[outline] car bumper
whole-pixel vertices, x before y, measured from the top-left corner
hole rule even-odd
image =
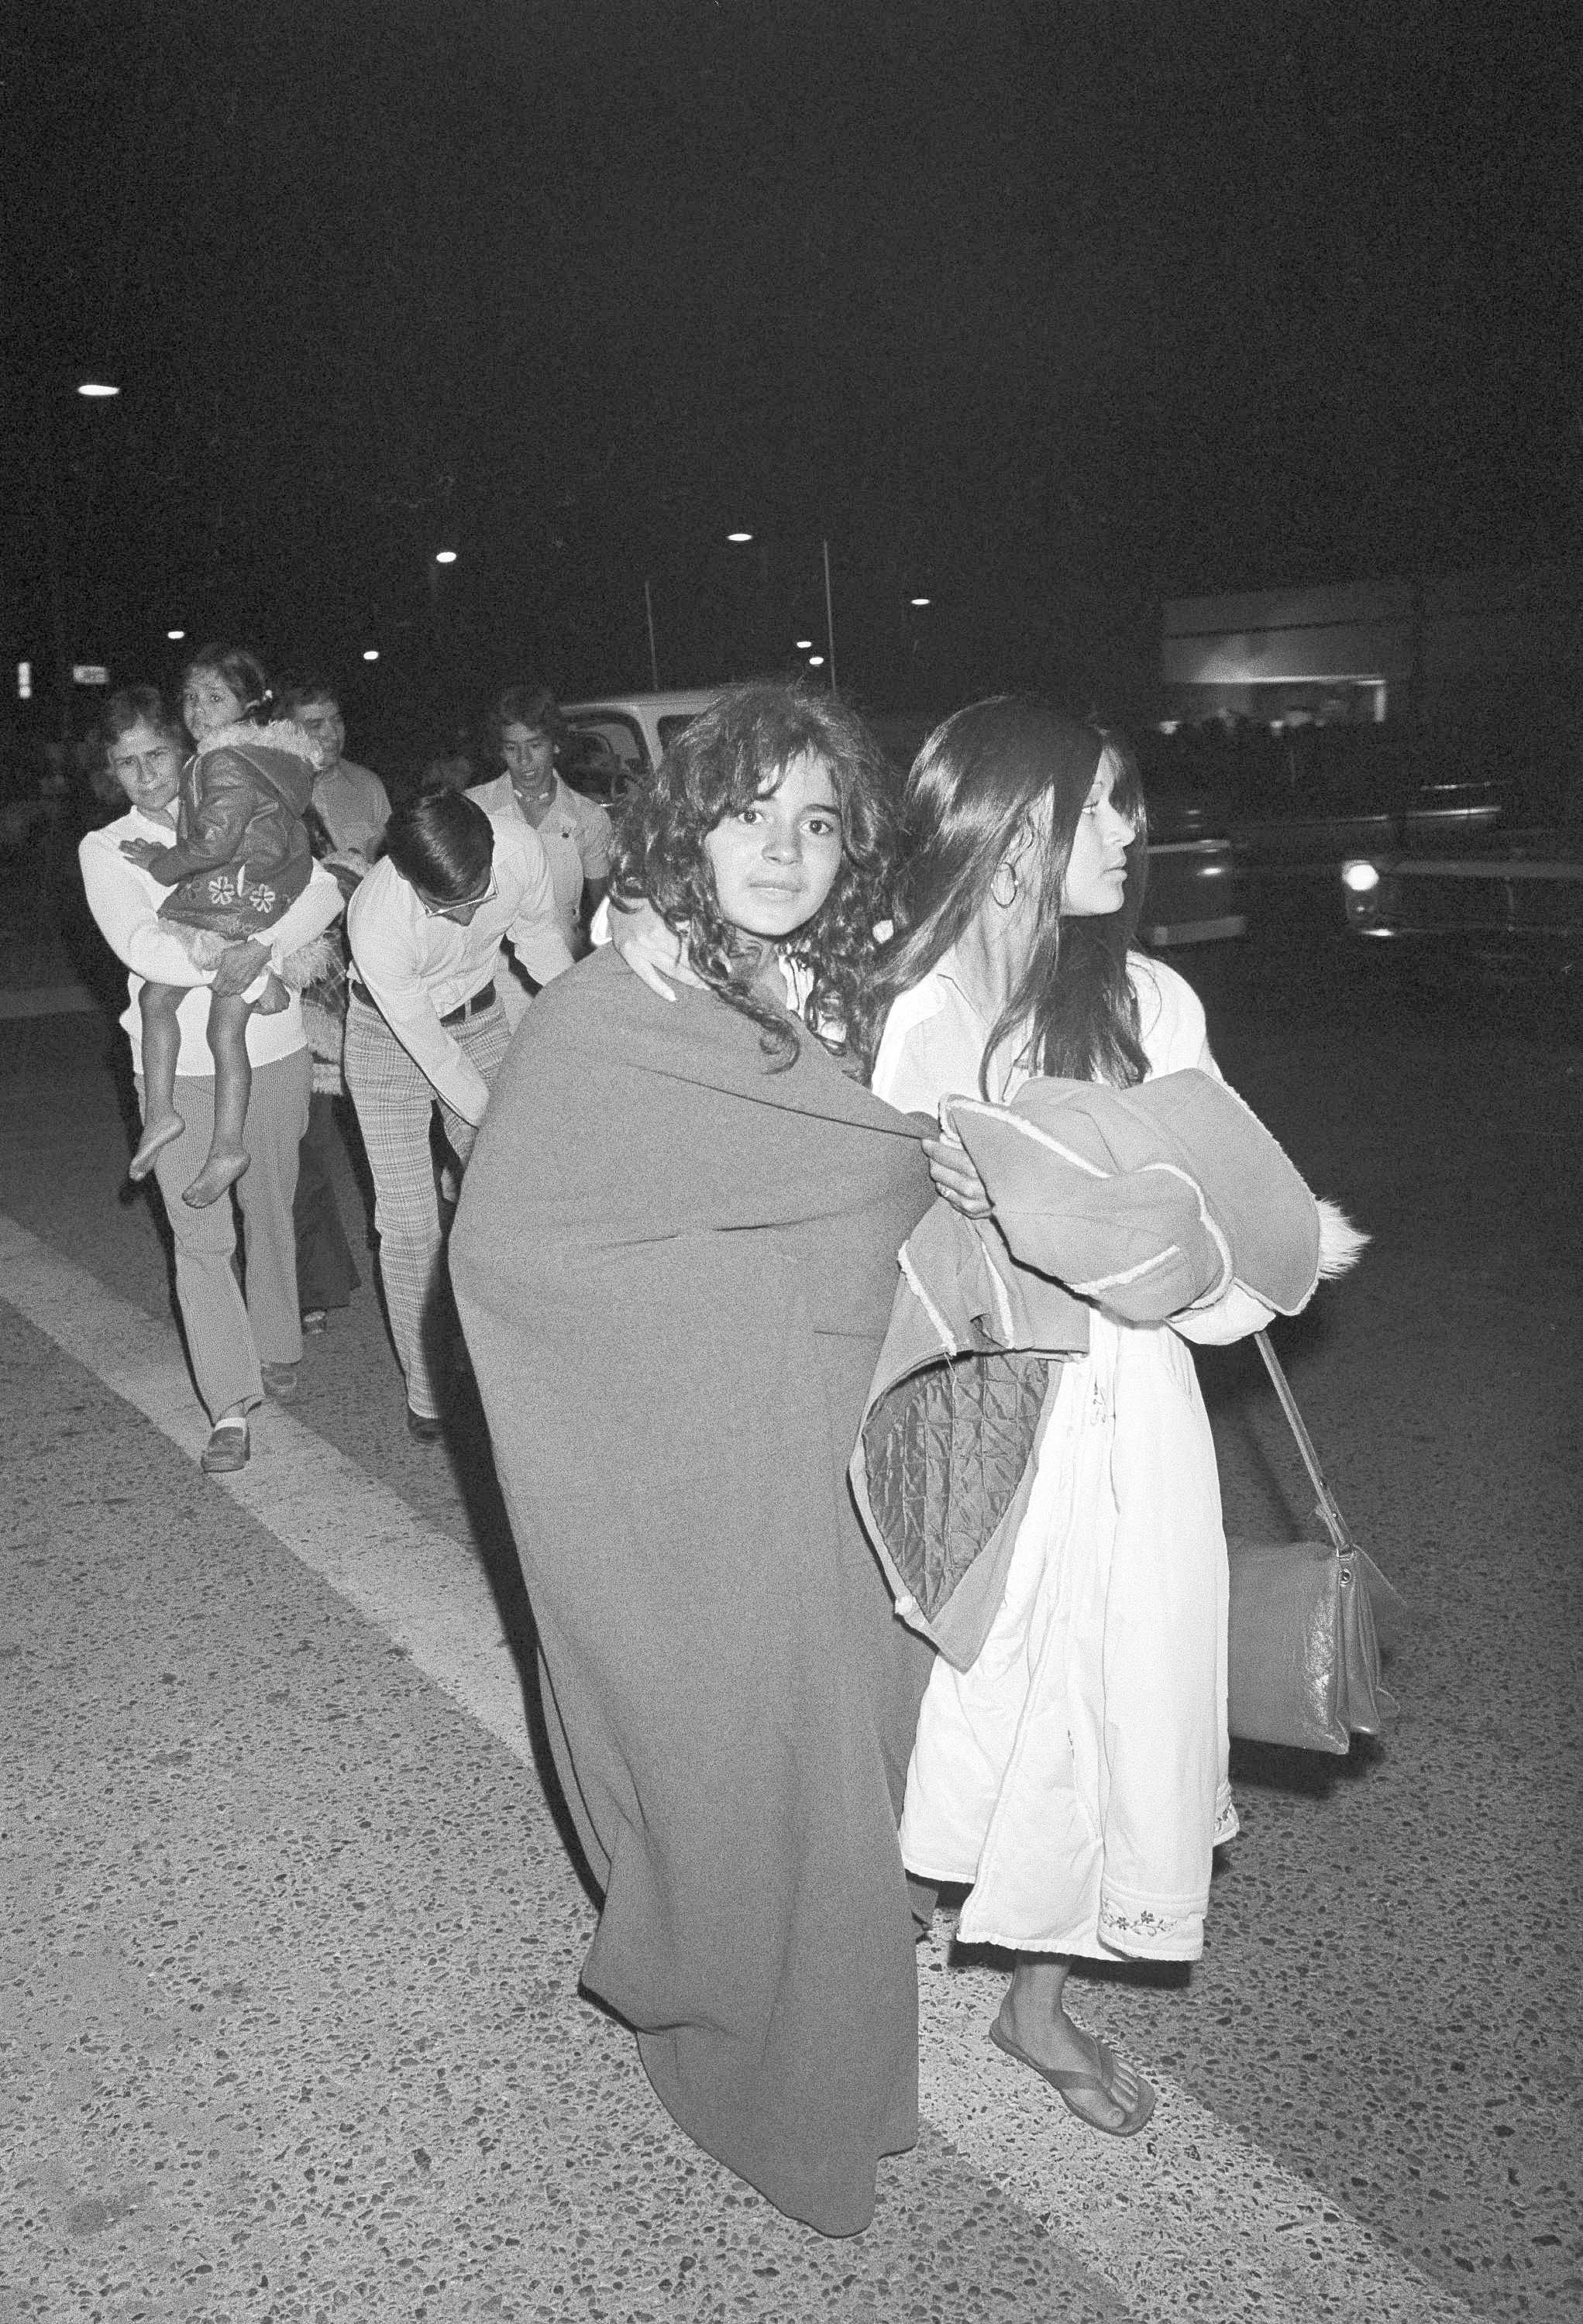
[[[1242,937],[1247,934],[1247,918],[1243,913],[1231,913],[1206,918],[1157,920],[1145,918],[1139,930],[1144,941],[1156,949],[1167,949]]]

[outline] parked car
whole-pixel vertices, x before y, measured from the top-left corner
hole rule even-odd
[[[1148,875],[1139,933],[1151,949],[1161,950],[1243,937],[1248,927],[1245,872],[1240,850],[1228,826],[1224,799],[1170,758],[1146,748],[1141,761],[1148,821]]]
[[[1575,993],[1583,986],[1583,784],[1574,786],[1565,814],[1553,824],[1482,835],[1475,845],[1455,851],[1407,846],[1360,852],[1342,862],[1339,876],[1347,928],[1357,937],[1391,947],[1436,976],[1471,975],[1494,982],[1551,981]]]
[[[1486,760],[1432,733],[1374,724],[1308,725],[1275,731],[1246,722],[1228,730],[1214,725],[1182,730],[1165,745],[1162,756],[1191,781],[1223,800],[1226,822],[1252,876],[1331,878],[1344,857],[1393,847],[1430,844],[1458,847],[1495,826],[1503,809],[1502,788]]]
[[[635,779],[652,770],[670,741],[716,698],[718,687],[680,691],[611,695],[561,706],[563,717],[571,733],[571,744],[561,767],[565,777],[573,788],[608,805]]]

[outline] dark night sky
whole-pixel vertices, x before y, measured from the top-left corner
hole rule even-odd
[[[1149,671],[1161,595],[1577,555],[1583,472],[1578,10],[1314,6],[915,0],[912,5],[365,0],[56,0],[6,51],[6,129],[24,167],[8,219],[5,652],[50,661],[41,409],[49,416],[71,654],[162,676],[171,622],[343,670],[373,641],[384,659],[353,686],[365,724],[403,730],[529,670],[562,690],[647,681],[642,582],[653,576],[663,683],[772,665],[819,606],[819,540],[830,538],[843,678],[866,700],[940,706],[1008,681],[1125,697]],[[123,385],[116,405],[87,407],[69,390],[94,368]],[[760,535],[745,555],[722,546],[737,521]]]

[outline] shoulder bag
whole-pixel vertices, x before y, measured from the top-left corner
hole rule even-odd
[[[1379,1735],[1398,1707],[1381,1682],[1380,1645],[1403,1610],[1399,1594],[1352,1536],[1325,1479],[1289,1383],[1265,1333],[1255,1339],[1318,1499],[1317,1512],[1328,1540],[1272,1545],[1229,1539],[1228,1709],[1230,1734],[1238,1738],[1346,1755],[1354,1734]]]

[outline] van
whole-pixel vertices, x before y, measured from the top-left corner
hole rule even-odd
[[[634,780],[651,772],[671,740],[717,697],[719,687],[680,691],[611,695],[561,706],[561,714],[573,740],[561,762],[565,778],[572,788],[607,806]]]

